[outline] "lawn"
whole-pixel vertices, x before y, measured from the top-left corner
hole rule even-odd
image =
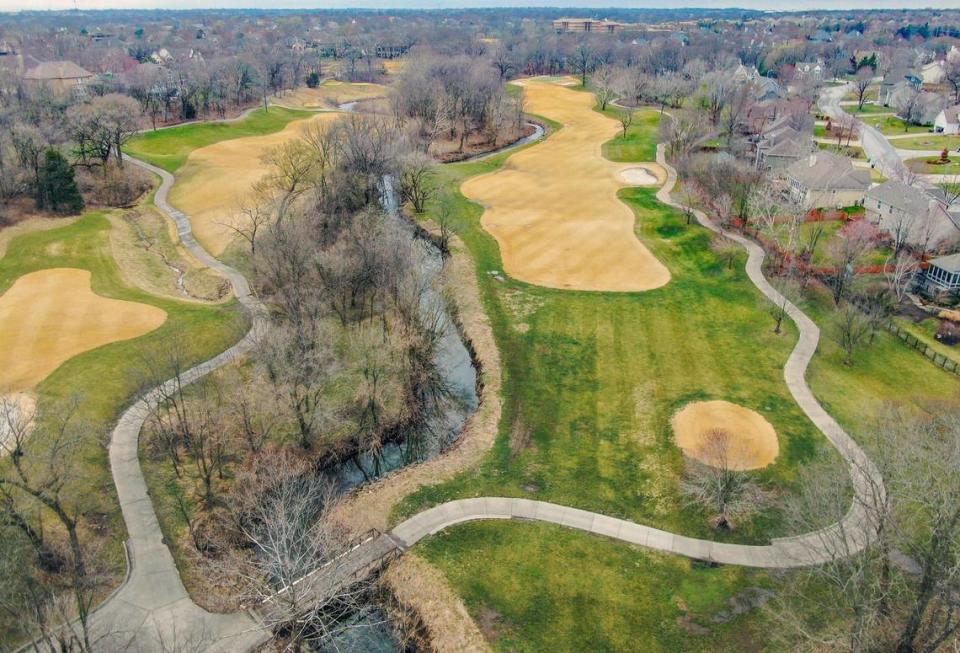
[[[633,123],[628,129],[626,137],[620,135],[603,145],[602,153],[607,158],[616,162],[654,161],[656,157],[656,143],[659,131],[660,114],[658,110],[652,109],[642,109],[635,111]],[[603,114],[616,120],[620,109],[609,108]]]
[[[799,467],[817,457],[835,460],[836,454],[801,414],[783,385],[782,366],[797,337],[791,324],[781,336],[773,334],[767,305],[744,275],[742,255],[729,270],[710,252],[708,233],[657,202],[651,189],[621,190],[621,197],[638,213],[637,235],[670,269],[674,279],[660,290],[634,294],[554,291],[491,275],[502,268],[497,243],[478,225],[482,209],[459,196],[460,234],[475,260],[483,297],[504,363],[504,413],[495,447],[483,465],[447,483],[417,492],[400,505],[398,517],[451,498],[482,495],[521,496],[558,502],[699,536],[714,536],[699,510],[684,506],[675,486],[683,458],[672,444],[668,418],[684,403],[703,398],[725,398],[755,408],[772,422],[780,435],[781,457],[757,476],[768,483],[788,489]],[[649,650],[654,651],[773,650],[762,614],[740,617],[728,626],[714,626],[708,636],[692,637],[682,623],[687,611],[702,615],[723,604],[746,584],[763,584],[766,575],[730,567],[707,570],[686,560],[547,525],[499,523],[471,524],[449,530],[421,544],[419,550],[442,569],[498,650]],[[843,365],[838,347],[826,338],[816,359],[815,390],[854,432],[875,412],[875,402],[904,397],[904,387],[923,388],[924,395],[947,398],[960,389],[960,383],[882,333],[852,369]],[[440,183],[456,189],[464,178],[496,169],[505,156],[443,168]],[[776,515],[770,515],[723,539],[764,541],[777,532]],[[630,148],[649,160],[656,132],[649,128],[646,143],[635,139]]]
[[[849,146],[845,145],[839,146],[834,143],[817,142],[819,148],[836,154],[854,159],[863,160],[868,160],[864,151],[861,146]]]
[[[814,266],[823,267],[828,267],[832,265],[829,255],[830,243],[846,223],[839,220],[831,220],[829,221],[815,222],[811,221],[803,223],[800,228],[800,234],[803,242],[808,242],[817,226],[822,226],[823,230],[814,250],[811,262]],[[892,253],[888,247],[877,247],[866,254],[858,265],[882,265]]]
[[[929,133],[929,127],[920,125],[910,125],[906,123],[901,119],[890,114],[889,116],[866,116],[862,119],[864,123],[877,129],[882,133],[887,135],[918,134]],[[901,139],[894,142],[900,148]]]
[[[949,174],[953,175],[960,174],[960,154],[951,154],[950,158],[951,162],[943,165],[931,164],[927,163],[929,157],[910,159],[904,161],[905,165],[912,171],[922,174]],[[893,142],[898,144],[898,141]]]
[[[196,149],[225,140],[280,132],[290,121],[311,117],[315,112],[276,107],[272,107],[267,111],[260,109],[252,112],[241,120],[234,122],[213,122],[195,123],[143,133],[128,142],[124,149],[127,153],[164,169],[172,173],[182,166],[191,152]]]
[[[861,116],[880,114],[893,114],[895,109],[878,104],[868,102],[859,108],[854,105],[846,105],[842,107],[846,112]]]
[[[946,147],[950,153],[954,153],[960,145],[960,135],[940,135],[927,133],[927,135],[910,138],[900,139],[896,139],[890,142],[895,146],[900,149],[931,150],[941,150]]]
[[[93,291],[102,296],[144,303],[161,308],[167,313],[167,320],[160,328],[142,337],[109,344],[74,357],[63,364],[35,388],[40,407],[76,397],[80,400],[80,417],[90,422],[89,439],[78,453],[78,478],[69,479],[65,494],[72,497],[111,542],[116,574],[122,574],[123,558],[120,544],[125,537],[125,531],[111,476],[103,435],[107,433],[121,410],[140,389],[141,381],[137,375],[138,361],[145,352],[162,341],[178,338],[187,363],[199,362],[225,349],[238,339],[246,327],[246,320],[235,301],[214,305],[181,302],[154,296],[126,284],[112,255],[109,241],[111,224],[103,212],[90,212],[68,226],[20,235],[12,241],[5,257],[0,260],[0,294],[23,274],[49,268],[66,267],[90,270]]]

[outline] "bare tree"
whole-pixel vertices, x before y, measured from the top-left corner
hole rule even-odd
[[[905,250],[901,251],[888,257],[885,263],[885,275],[898,303],[901,303],[912,287],[917,274],[920,268],[918,259]]]
[[[871,332],[871,326],[866,316],[855,306],[851,304],[845,304],[836,311],[833,320],[833,328],[832,332],[834,340],[839,344],[845,353],[844,364],[851,367],[854,363],[854,354],[858,347]]]
[[[594,92],[601,111],[605,111],[610,101],[616,97],[616,90],[618,83],[618,72],[611,66],[605,65],[597,68],[591,77]]]
[[[283,451],[260,457],[253,469],[238,476],[236,489],[229,507],[238,534],[252,550],[250,554],[238,554],[225,562],[224,571],[241,581],[244,603],[254,605],[267,626],[281,636],[290,650],[299,651],[324,643],[346,629],[365,627],[343,617],[366,610],[369,582],[354,578],[349,556],[342,555],[348,548],[348,542],[329,517],[338,499],[331,484],[314,473],[308,462]]]
[[[420,214],[424,212],[425,206],[435,193],[434,172],[435,165],[432,158],[421,152],[412,152],[402,159],[400,167],[399,190],[400,195],[403,200],[410,203],[416,213]]]
[[[873,69],[869,66],[862,66],[857,70],[854,82],[854,90],[857,95],[858,110],[862,110],[866,100],[868,90],[872,83],[874,74]]]
[[[733,530],[737,521],[748,518],[763,506],[765,501],[763,492],[747,473],[739,469],[740,459],[744,453],[737,444],[736,436],[728,431],[720,428],[713,428],[703,435],[697,445],[693,457],[686,460],[686,470],[680,484],[681,490],[695,503],[710,510],[713,514],[711,521],[716,529]]]
[[[635,114],[631,109],[622,109],[617,112],[617,117],[621,125],[623,138],[627,137],[628,130],[633,123]]]
[[[302,140],[294,139],[272,148],[262,156],[262,162],[269,167],[269,171],[258,184],[257,193],[263,197],[273,196],[277,223],[282,222],[295,201],[314,186],[317,180],[318,160],[315,149]]]
[[[586,43],[580,43],[573,52],[571,65],[573,69],[580,77],[582,86],[586,88],[587,82],[587,76],[592,72],[594,63],[594,53],[592,48]]]

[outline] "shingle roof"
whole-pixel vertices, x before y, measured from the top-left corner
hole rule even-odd
[[[786,138],[778,142],[767,150],[766,156],[792,157],[802,157],[808,154],[810,150],[810,146],[809,142],[802,138],[794,138]]]
[[[960,253],[946,256],[943,256],[930,260],[930,264],[940,268],[948,272],[960,272]]]
[[[872,188],[866,193],[866,197],[892,206],[909,214],[926,215],[929,211],[931,198],[922,191],[899,181],[891,180],[878,185]]]
[[[787,169],[786,174],[807,188],[815,190],[866,190],[870,185],[870,175],[869,170],[854,168],[850,159],[827,152],[822,151],[813,154],[794,163]]]
[[[951,124],[955,124],[960,122],[960,105],[956,105],[958,106],[949,107],[944,110],[945,118],[947,123]]]
[[[35,80],[87,79],[94,75],[71,61],[50,61],[41,63],[27,71],[24,75],[24,79]]]

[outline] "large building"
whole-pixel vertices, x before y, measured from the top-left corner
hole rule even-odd
[[[24,79],[27,84],[35,88],[45,87],[55,92],[62,93],[82,93],[84,84],[93,78],[93,74],[71,61],[50,61],[41,63],[25,72]]]
[[[557,33],[612,33],[624,28],[625,24],[614,21],[589,19],[585,18],[560,18],[553,21],[553,26]]]

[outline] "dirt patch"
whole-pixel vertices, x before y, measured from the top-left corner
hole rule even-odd
[[[110,233],[111,251],[125,280],[132,286],[140,288],[151,294],[175,298],[179,300],[212,302],[224,300],[230,296],[229,282],[221,275],[202,265],[184,247],[173,244],[178,242],[173,223],[152,207],[145,206],[119,214],[109,215],[112,226]]]
[[[298,137],[313,123],[331,122],[343,114],[329,112],[289,123],[282,131],[273,134],[228,140],[198,149],[191,153],[178,175],[178,179],[170,193],[170,203],[190,216],[195,236],[202,245],[215,256],[220,256],[236,236],[228,225],[235,221],[244,203],[251,195],[253,185],[266,174],[267,170],[260,158],[271,148]]]
[[[333,109],[343,103],[372,99],[386,96],[389,88],[379,84],[342,82],[330,79],[316,88],[305,87],[286,92],[280,97],[271,98],[272,104],[293,109]]]
[[[491,650],[484,636],[469,615],[462,601],[449,585],[442,573],[423,559],[412,553],[408,553],[392,563],[383,577],[384,582],[398,603],[406,610],[413,611],[424,627],[429,641],[429,650],[437,653],[486,652]]]
[[[691,402],[674,415],[671,422],[676,443],[687,455],[707,465],[722,466],[738,470],[750,470],[765,467],[773,462],[779,454],[778,438],[773,426],[761,415],[755,411],[726,401]],[[717,446],[714,437],[718,432],[723,434],[721,446]]]
[[[55,268],[22,275],[0,298],[0,391],[5,392],[18,392],[34,387],[63,363],[76,355],[112,342],[134,338],[158,328],[167,318],[166,312],[154,306],[102,297],[93,292],[90,285],[91,273],[85,269]]]
[[[594,96],[541,80],[524,80],[528,111],[562,123],[563,127],[543,142],[513,154],[502,169],[466,180],[462,186],[462,194],[486,207],[480,224],[498,240],[506,271],[519,280],[552,288],[607,291],[645,291],[665,285],[670,279],[669,271],[634,235],[635,216],[632,210],[617,198],[617,191],[627,185],[617,174],[624,166],[605,159],[600,152],[602,144],[618,135],[620,123],[593,110]]]

